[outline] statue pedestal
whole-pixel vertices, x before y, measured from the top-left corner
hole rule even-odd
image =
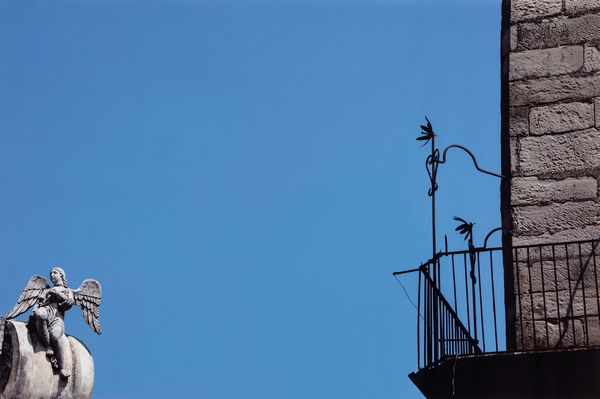
[[[70,347],[70,366],[71,376],[67,378],[61,377],[51,364],[46,355],[46,349],[39,341],[35,335],[30,333],[26,323],[11,320],[5,321],[0,318],[0,323],[4,323],[4,341],[0,358],[0,399],[91,399],[94,377],[94,368],[93,359],[87,348],[78,340],[71,336],[62,337],[69,341]]]

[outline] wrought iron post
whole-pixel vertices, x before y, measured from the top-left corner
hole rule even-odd
[[[454,217],[455,220],[461,223],[455,230],[459,232],[459,234],[464,235],[468,243],[468,252],[470,267],[470,272],[472,300],[473,307],[472,312],[473,316],[474,340],[478,344],[477,321],[477,306],[476,287],[477,279],[475,275],[476,256],[475,248],[473,241],[473,229],[474,223],[469,222],[459,217]],[[480,302],[479,307],[483,306]]]
[[[421,135],[415,140],[426,141],[424,145],[431,142],[431,151],[426,160],[426,168],[430,181],[430,187],[427,195],[431,197],[432,233],[432,258],[436,256],[437,252],[436,235],[436,199],[435,192],[438,190],[437,177],[438,165],[446,163],[447,152],[454,147],[462,150],[468,154],[471,158],[477,171],[501,178],[503,177],[502,175],[480,168],[474,155],[471,151],[462,145],[454,144],[447,146],[444,150],[440,159],[440,151],[435,145],[436,135],[428,118],[426,117],[427,124],[420,126],[422,130]],[[436,282],[435,275],[434,276],[434,282]]]
[[[434,359],[438,359],[439,341],[439,332],[440,324],[438,307],[439,303],[438,293],[440,288],[439,280],[440,276],[440,265],[436,258],[438,254],[437,253],[436,220],[436,192],[438,188],[437,179],[437,173],[439,165],[445,163],[447,152],[452,148],[457,148],[462,150],[470,156],[476,169],[480,172],[502,178],[503,176],[480,168],[475,157],[472,152],[465,147],[457,144],[451,145],[445,148],[440,159],[440,152],[436,145],[436,136],[431,123],[426,116],[426,125],[421,125],[421,136],[417,137],[417,141],[425,141],[424,145],[430,142],[430,153],[427,158],[425,164],[430,181],[430,187],[427,195],[431,197],[432,255],[432,260],[427,267],[427,273],[431,274],[429,268],[433,266],[433,283],[431,311],[432,315],[432,319],[425,322],[430,326],[433,322],[433,355]],[[476,281],[474,268],[475,254],[470,254],[473,306],[475,341],[477,340],[477,328],[475,288]],[[473,249],[472,238],[469,241],[469,249]]]

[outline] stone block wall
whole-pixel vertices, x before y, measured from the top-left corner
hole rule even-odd
[[[600,239],[600,0],[504,0],[502,31],[502,157],[504,180],[502,185],[503,246]],[[505,253],[505,291],[508,347],[514,349],[566,346],[579,342],[600,345],[600,326],[598,314],[598,281],[595,264],[600,268],[600,251],[587,244],[582,247],[576,245],[558,247],[559,254],[550,255],[548,247],[533,247],[530,252],[536,252],[537,260],[527,259],[527,254]],[[541,278],[551,270],[545,278],[552,283],[541,289]],[[554,283],[554,269],[558,279]]]

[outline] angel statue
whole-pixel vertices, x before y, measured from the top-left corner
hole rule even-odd
[[[37,303],[32,314],[29,319],[29,325],[39,338],[46,349],[46,354],[53,367],[58,370],[59,374],[66,379],[70,376],[70,370],[68,366],[70,362],[70,346],[64,332],[64,312],[70,309],[74,304],[80,307],[84,319],[97,334],[101,334],[101,329],[99,323],[99,307],[101,300],[101,287],[98,281],[91,279],[84,280],[79,288],[74,290],[67,287],[67,282],[64,270],[59,267],[54,267],[50,272],[50,278],[54,286],[52,288],[44,277],[38,275],[31,277],[22,292],[17,302],[6,318],[11,319],[25,312]]]

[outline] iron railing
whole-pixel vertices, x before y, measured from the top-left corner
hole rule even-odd
[[[417,360],[419,368],[431,367],[448,357],[496,352],[548,350],[600,346],[600,307],[598,246],[600,239],[557,243],[522,245],[509,248],[476,248],[470,245],[468,250],[441,252],[416,269],[394,273],[418,272]]]
[[[445,357],[460,354],[470,354],[481,353],[476,340],[471,337],[467,328],[463,324],[454,309],[440,292],[432,279],[427,272],[423,272],[423,293],[424,311],[425,315],[423,329],[423,357],[426,365],[430,365]],[[420,329],[419,320],[417,329]]]

